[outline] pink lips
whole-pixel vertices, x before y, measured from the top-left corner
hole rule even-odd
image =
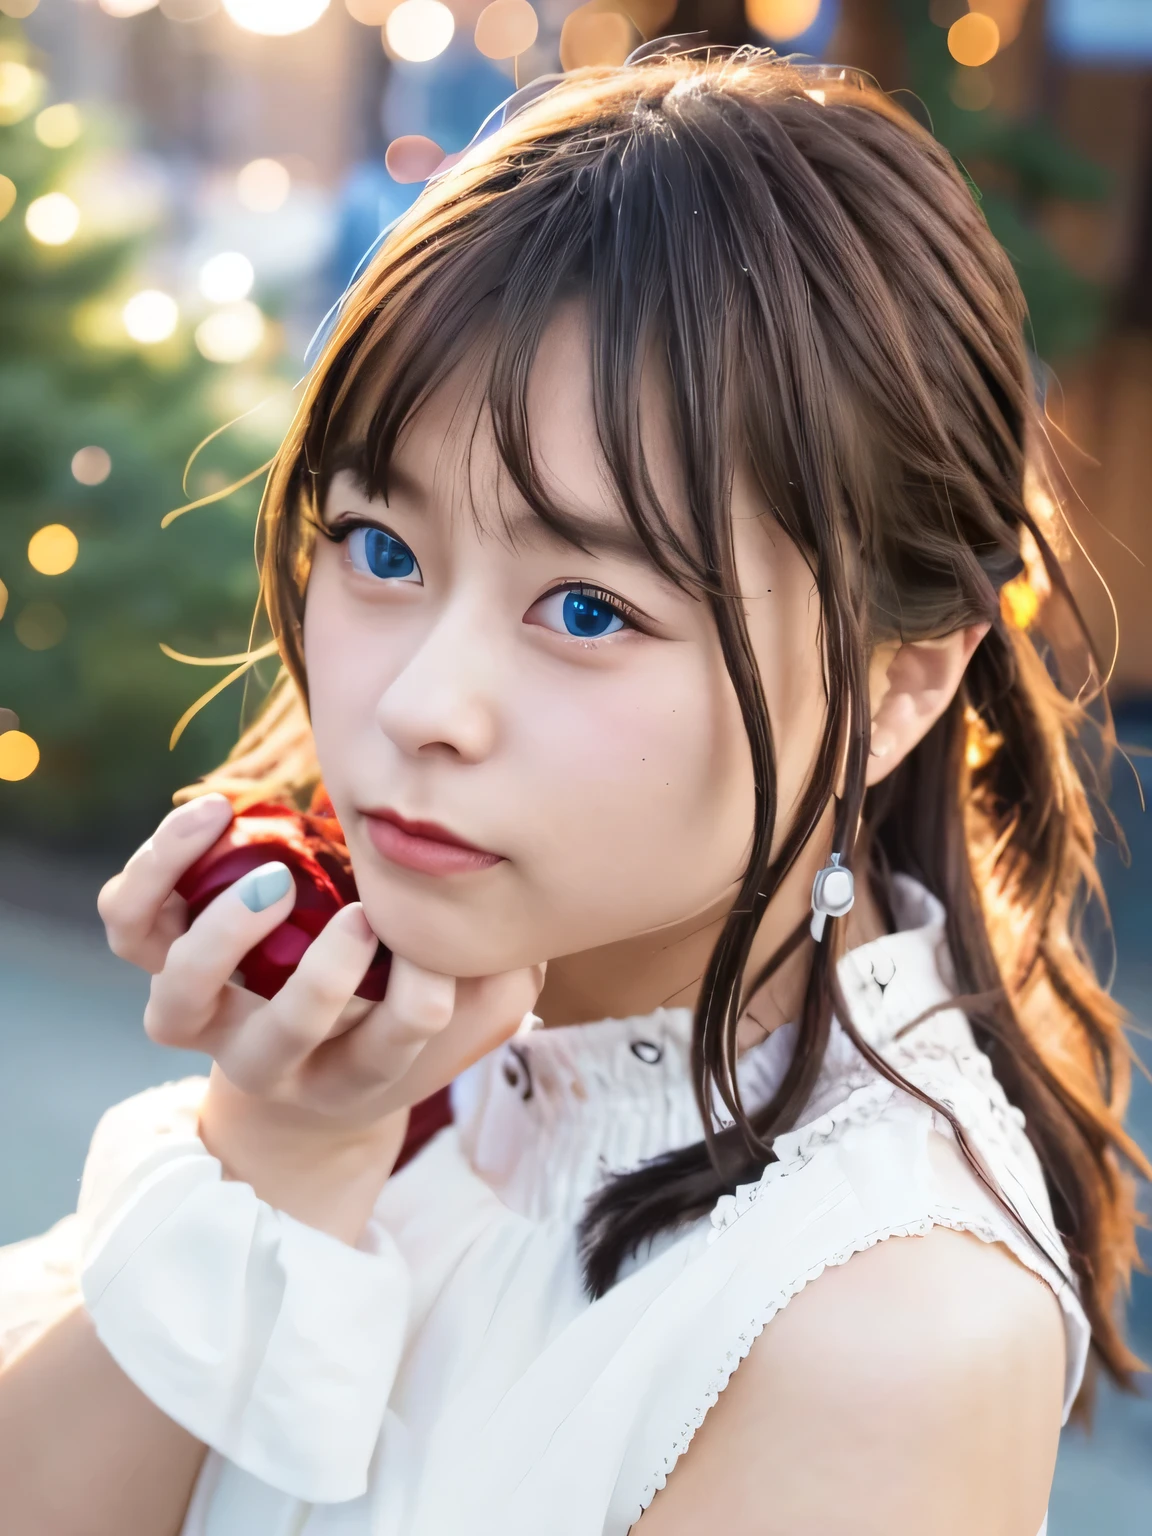
[[[375,848],[382,856],[403,867],[425,874],[442,875],[474,872],[489,868],[503,861],[503,856],[475,847],[434,823],[406,820],[393,811],[385,809],[364,812],[368,834]]]

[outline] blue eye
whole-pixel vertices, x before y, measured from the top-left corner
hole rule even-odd
[[[570,588],[555,591],[540,602],[539,609],[541,618],[546,621],[546,626],[569,636],[587,639],[598,639],[625,628],[625,620],[620,608],[605,597],[582,588]]]
[[[419,583],[420,575],[415,557],[406,544],[384,530],[370,526],[361,526],[353,529],[347,536],[346,545],[350,561],[354,569],[362,574],[383,579],[400,579],[412,577]]]

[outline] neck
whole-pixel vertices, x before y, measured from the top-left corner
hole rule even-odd
[[[589,951],[552,960],[535,1010],[547,1027],[648,1014],[660,1007],[696,1007],[710,956],[737,893],[734,889],[712,906],[680,922]],[[788,938],[810,910],[811,888],[816,872],[829,861],[830,815],[827,826],[813,837],[777,892],[756,933],[745,974],[750,978]],[[737,1037],[742,1050],[799,1014],[813,958],[814,944],[807,937],[748,1002]],[[856,873],[856,901],[845,921],[848,948],[868,941],[887,931],[865,872]]]

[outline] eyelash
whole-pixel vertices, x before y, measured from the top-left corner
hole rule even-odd
[[[560,582],[556,584],[536,601],[541,602],[562,592],[572,592],[601,603],[615,611],[631,627],[639,629],[643,623],[639,613],[624,600],[617,595],[605,589],[577,580]],[[597,644],[597,640],[585,640],[584,644]]]
[[[558,582],[536,601],[541,602],[561,592],[574,592],[602,603],[616,611],[627,624],[636,629],[642,628],[642,620],[638,611],[617,595],[587,582],[574,580]],[[373,528],[397,538],[399,537],[381,524],[366,519],[350,517],[333,524],[319,524],[319,531],[326,539],[335,544],[343,544],[350,535],[359,528]],[[594,639],[581,642],[586,645],[594,645],[600,643]]]
[[[391,534],[390,530],[379,524],[366,519],[349,517],[332,524],[318,521],[316,525],[320,534],[333,544],[343,544],[350,535],[360,528],[374,528],[384,533]]]

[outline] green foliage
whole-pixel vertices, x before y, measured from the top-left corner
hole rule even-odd
[[[1111,187],[1105,171],[1070,147],[1044,117],[1016,121],[990,105],[980,110],[967,110],[955,103],[950,92],[961,69],[949,55],[946,30],[931,21],[925,0],[891,0],[905,35],[908,86],[927,110],[935,136],[952,152],[976,185],[989,227],[1011,256],[1028,303],[1035,350],[1044,361],[1055,361],[1089,346],[1098,337],[1105,320],[1105,294],[1101,288],[1069,267],[1040,228],[1038,216],[1045,203],[1055,200],[1093,202],[1105,199]]]
[[[0,707],[14,711],[42,751],[38,770],[20,783],[0,782],[0,836],[75,846],[119,846],[146,834],[170,803],[171,792],[222,758],[235,738],[240,690],[232,689],[198,716],[173,754],[167,749],[170,730],[188,705],[221,676],[221,669],[186,668],[162,655],[160,641],[189,654],[225,654],[245,649],[256,591],[252,538],[260,483],[160,529],[162,515],[187,500],[180,485],[184,465],[197,443],[246,405],[235,399],[244,374],[201,358],[184,327],[167,342],[141,348],[123,334],[92,340],[142,282],[132,276],[148,234],[87,239],[84,230],[60,248],[39,245],[27,233],[23,216],[31,200],[57,187],[93,153],[91,129],[67,151],[43,147],[29,118],[0,129],[0,171],[16,182],[17,201],[0,226],[0,574],[9,596],[0,625]],[[265,461],[275,443],[241,425],[212,443],[193,469],[189,490],[194,497],[236,480]],[[56,576],[37,574],[28,561],[28,541],[38,527],[65,523],[79,538],[79,557],[70,571]],[[29,604],[54,603],[67,621],[63,639],[46,649],[30,649],[17,635]],[[99,486],[78,483],[70,468],[78,448],[100,446],[111,456],[112,472]],[[0,37],[10,56],[20,33],[10,26]],[[250,377],[256,399],[271,386],[266,378]]]

